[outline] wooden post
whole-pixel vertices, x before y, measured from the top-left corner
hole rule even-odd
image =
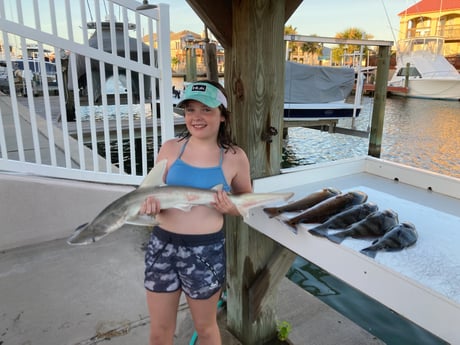
[[[216,45],[213,43],[206,42],[205,47],[205,51],[206,71],[207,79],[212,80],[218,82],[219,78],[218,76],[217,65],[217,60]]]
[[[380,46],[378,52],[377,70],[376,77],[374,99],[374,106],[373,108],[369,143],[368,154],[380,158],[383,129],[383,125],[385,108],[385,104],[387,92],[387,87],[389,71],[390,55],[390,47],[386,46]]]
[[[241,0],[232,2],[232,47],[225,47],[225,85],[229,93],[233,122],[237,143],[247,152],[251,165],[251,176],[257,178],[279,174],[280,170],[282,141],[284,92],[284,44],[285,1],[265,1]],[[240,217],[227,217],[226,227],[227,233],[227,318],[228,328],[244,345],[261,344],[276,337],[276,324],[275,301],[278,284],[292,264],[295,255],[269,238],[246,225]]]
[[[204,30],[205,34],[205,55],[206,73],[207,79],[210,80],[217,82],[219,81],[219,79],[217,67],[217,56],[216,47],[215,43],[210,43],[210,41],[208,35],[208,28],[205,26]]]
[[[186,72],[185,81],[189,82],[193,82],[197,80],[196,56],[196,54],[195,47],[191,46],[186,48]]]
[[[410,69],[410,63],[407,63],[406,66],[405,74],[405,78],[404,87],[407,88],[409,87],[409,83]]]

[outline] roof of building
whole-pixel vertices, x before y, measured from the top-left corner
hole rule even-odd
[[[460,0],[422,0],[403,11],[398,14],[398,16],[418,14],[421,13],[435,12],[455,10],[460,10]]]

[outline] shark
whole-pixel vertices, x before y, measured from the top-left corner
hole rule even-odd
[[[159,200],[162,209],[175,208],[185,211],[190,211],[192,207],[200,205],[211,207],[215,200],[214,196],[217,190],[223,189],[221,184],[210,189],[205,189],[177,186],[171,186],[164,184],[163,179],[167,161],[163,159],[155,165],[137,188],[112,202],[106,207],[90,222],[79,226],[67,240],[68,245],[85,245],[93,243],[119,229],[126,223],[143,226],[153,226],[159,224],[153,216],[140,215],[139,210],[142,204],[148,196],[153,196]],[[229,197],[236,206],[242,216],[246,218],[250,209],[254,207],[264,205],[271,202],[290,199],[295,193],[289,192],[282,193],[246,193],[235,195],[229,193]]]

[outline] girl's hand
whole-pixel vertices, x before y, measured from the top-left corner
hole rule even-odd
[[[215,209],[224,214],[236,215],[240,214],[235,204],[231,201],[226,192],[221,190],[222,191],[217,191],[214,198],[216,202],[212,205],[216,208]]]
[[[161,209],[159,200],[153,197],[154,196],[150,196],[145,199],[145,200],[141,206],[140,211],[139,209],[139,214],[144,215],[144,214],[153,216],[159,213]]]

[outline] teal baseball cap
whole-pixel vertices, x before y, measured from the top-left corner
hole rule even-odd
[[[208,106],[208,107],[215,108],[222,105],[227,108],[227,100],[225,96],[221,90],[213,85],[208,83],[199,82],[195,82],[187,86],[184,91],[183,97],[177,105],[177,107],[183,107],[185,102],[189,100],[193,100],[198,101]]]

